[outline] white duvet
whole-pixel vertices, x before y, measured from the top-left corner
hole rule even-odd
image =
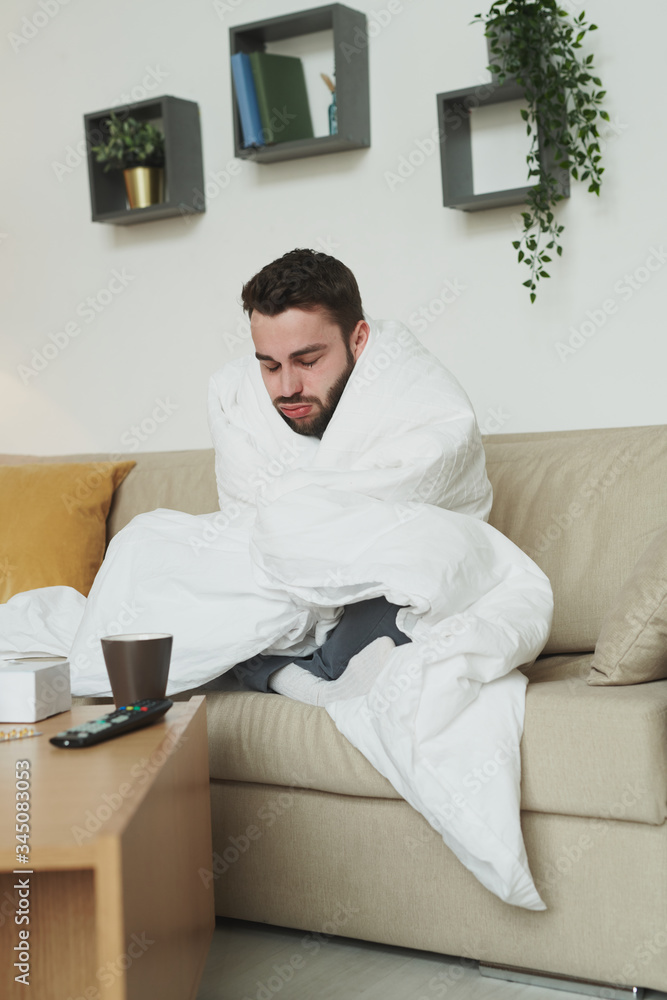
[[[402,607],[396,624],[414,640],[395,649],[368,694],[326,707],[338,728],[425,818],[478,880],[505,902],[535,910],[545,909],[530,874],[520,827],[520,742],[523,726],[526,677],[514,668],[532,661],[545,645],[551,624],[552,596],[548,579],[520,549],[486,523],[492,501],[480,437],[469,401],[452,375],[399,323],[371,324],[371,334],[322,440],[296,435],[273,407],[253,356],[229,364],[211,379],[209,408],[221,511],[200,517],[164,509],[138,516],[114,538],[87,600],[69,588],[57,587],[20,594],[0,608],[0,649],[11,652],[39,650],[70,656],[74,694],[111,695],[98,637],[111,633],[168,631],[175,635],[168,694],[200,686],[258,652],[308,653],[321,644],[347,604],[382,595]]]

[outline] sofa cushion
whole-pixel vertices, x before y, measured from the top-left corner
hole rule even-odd
[[[19,592],[58,585],[69,586],[87,595],[103,559],[106,541],[106,521],[114,491],[134,466],[134,461],[114,462],[26,464],[0,466],[0,601],[4,602]]]
[[[667,489],[667,426],[490,436],[485,439],[488,473],[494,489],[494,502],[489,521],[537,562],[552,582],[555,604],[553,628],[544,652],[553,653],[593,651],[605,616],[650,539],[664,526]]]
[[[624,687],[591,687],[587,683],[592,658],[591,654],[577,657],[563,656],[545,657],[523,670],[530,682],[527,688],[525,722],[521,748],[522,770],[522,809],[553,813],[662,824],[667,817],[667,681]]]
[[[401,798],[394,788],[338,730],[326,711],[273,693],[239,691],[230,693],[207,692],[210,771],[211,777],[297,787],[313,788],[336,793],[383,798]]]
[[[667,727],[667,681],[635,687],[591,688],[586,682],[592,656],[542,658],[525,671],[531,681],[527,689],[525,725],[521,746],[522,778],[522,810],[661,824],[667,816],[667,761],[664,750]],[[316,789],[338,794],[382,798],[399,798],[390,784],[340,732],[324,709],[301,704],[279,695],[236,690],[207,692],[210,772],[213,779]],[[193,692],[184,692],[174,698],[188,698]]]
[[[633,572],[619,592],[617,599],[605,618],[592,662],[588,683],[592,685],[614,685],[647,682],[667,677],[667,528],[652,542],[637,564]]]
[[[161,507],[196,514],[210,513],[219,509],[214,463],[214,449],[156,452],[117,455],[97,454],[57,457],[37,457],[18,455],[0,455],[0,464],[15,465],[19,464],[75,461],[119,461],[132,460],[137,463],[133,473],[120,487],[114,497],[107,523],[107,541],[111,538],[136,515]]]
[[[159,507],[182,511],[192,514],[202,514],[217,511],[219,506],[214,466],[214,452],[212,448],[201,450],[148,453],[137,456],[137,468],[117,492],[109,517],[109,538],[116,534],[137,514],[153,510]]]

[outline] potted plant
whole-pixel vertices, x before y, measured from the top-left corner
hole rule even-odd
[[[529,289],[531,302],[535,301],[538,280],[550,277],[545,267],[552,259],[548,251],[562,255],[561,235],[564,227],[556,222],[554,207],[563,199],[557,168],[568,171],[575,180],[588,181],[588,191],[599,196],[602,172],[598,127],[599,119],[609,120],[609,115],[599,107],[605,96],[600,79],[594,74],[593,55],[580,56],[584,36],[598,27],[585,21],[585,11],[572,18],[556,0],[495,0],[487,14],[476,14],[474,21],[484,23],[491,63],[488,67],[499,85],[511,77],[524,89],[527,108],[521,111],[531,143],[527,159],[529,179],[536,178],[527,196],[527,211],[522,213],[523,231],[520,239],[513,242],[519,260],[528,266],[531,275],[524,285]]]
[[[164,201],[164,136],[161,130],[148,122],[140,122],[130,116],[122,121],[113,111],[103,124],[108,133],[108,140],[92,147],[98,163],[104,164],[104,171],[122,170],[130,208],[141,208]]]

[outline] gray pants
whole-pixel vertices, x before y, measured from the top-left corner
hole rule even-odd
[[[396,616],[400,606],[390,603],[383,596],[346,606],[340,620],[329,635],[323,645],[314,652],[304,657],[289,655],[258,654],[236,665],[233,669],[234,674],[245,687],[265,692],[269,690],[268,683],[272,673],[289,663],[294,663],[308,670],[316,676],[328,680],[335,680],[342,674],[351,658],[380,636],[389,636],[397,646],[412,641],[396,625]]]

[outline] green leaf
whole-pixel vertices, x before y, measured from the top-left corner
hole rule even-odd
[[[562,256],[562,246],[558,245],[560,246],[557,246],[557,254],[560,256]]]
[[[536,298],[536,296],[535,292],[531,292],[530,295],[530,299],[532,305],[535,302]]]

